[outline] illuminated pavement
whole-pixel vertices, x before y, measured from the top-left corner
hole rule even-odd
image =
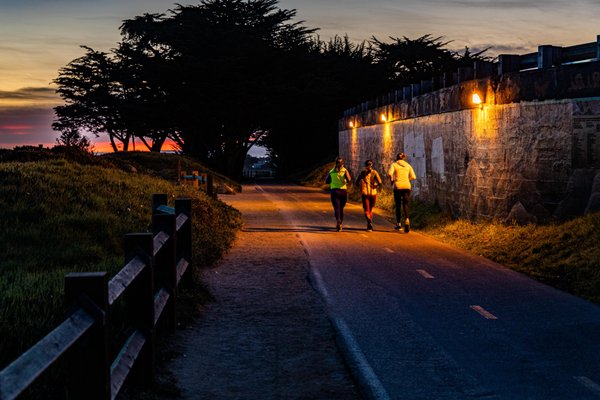
[[[347,206],[343,232],[335,232],[332,211],[328,195],[319,190],[293,185],[262,184],[244,186],[244,196],[257,202],[270,201],[282,214],[288,223],[279,226],[254,225],[255,229],[270,231],[284,230],[296,232],[310,260],[312,282],[325,300],[332,320],[340,335],[342,347],[355,374],[370,398],[391,399],[600,399],[600,307],[536,282],[487,260],[444,245],[416,232],[407,234],[395,232],[384,218],[375,216],[375,232],[365,232],[361,207],[351,204]]]

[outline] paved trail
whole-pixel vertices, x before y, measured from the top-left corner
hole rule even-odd
[[[335,343],[335,332],[327,317],[323,302],[317,292],[311,287],[308,277],[308,258],[295,232],[272,203],[259,195],[251,185],[235,196],[222,196],[223,200],[242,211],[245,224],[232,249],[216,267],[204,271],[203,278],[215,298],[192,326],[177,333],[173,339],[174,351],[181,354],[166,366],[176,377],[184,399],[261,399],[360,399],[359,393],[345,366]]]
[[[343,232],[335,232],[329,196],[318,190],[290,185],[247,185],[242,194],[223,198],[242,211],[247,222],[234,247],[218,267],[205,271],[205,279],[217,299],[197,323],[174,340],[186,356],[173,361],[171,366],[187,399],[360,399],[359,390],[366,398],[385,399],[592,400],[600,399],[600,307],[534,281],[490,261],[440,243],[417,232],[406,234],[393,231],[389,222],[376,215],[374,232],[366,232],[361,207],[349,203]],[[337,342],[355,380],[350,379],[336,347]]]

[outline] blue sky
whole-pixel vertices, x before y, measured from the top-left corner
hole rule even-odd
[[[318,35],[325,40],[337,35],[348,35],[355,43],[367,40],[374,36],[386,42],[391,37],[404,37],[415,38],[427,34],[442,36],[451,43],[450,47],[459,50],[467,46],[473,50],[490,47],[489,54],[534,52],[539,44],[549,44],[566,46],[594,41],[600,30],[597,18],[600,13],[600,0],[502,0],[498,1],[484,0],[279,0],[279,8],[297,9],[297,20],[304,20],[304,26],[320,28]],[[60,103],[54,92],[51,82],[58,74],[59,69],[84,53],[79,45],[86,45],[100,51],[109,51],[120,40],[119,27],[122,21],[147,12],[165,12],[176,4],[172,1],[156,0],[0,0],[0,148],[23,144],[53,145],[57,134],[51,131],[52,107]],[[184,5],[199,2],[179,2]]]

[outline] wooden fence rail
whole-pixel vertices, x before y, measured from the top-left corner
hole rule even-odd
[[[189,174],[185,171],[179,170],[179,182],[183,184],[188,184],[198,188],[205,191],[209,196],[214,197],[216,193],[214,189],[213,176],[210,174],[205,172],[193,171]]]
[[[155,351],[155,335],[158,324],[171,328],[176,326],[176,303],[178,287],[182,281],[191,275],[186,273],[190,264],[192,241],[191,198],[175,199],[175,208],[167,206],[167,194],[154,194],[152,207],[152,233],[132,233],[125,235],[125,265],[109,282],[107,272],[70,273],[65,276],[65,302],[68,316],[65,321],[0,372],[0,400],[11,400],[16,398],[31,385],[39,376],[59,359],[65,358],[68,370],[66,386],[69,398],[97,400],[115,399],[128,377],[142,383],[152,383]],[[111,334],[111,312],[118,302],[127,318],[125,339],[116,343]]]

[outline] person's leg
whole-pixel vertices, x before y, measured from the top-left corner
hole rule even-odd
[[[410,200],[410,196],[411,190],[409,189],[404,190],[402,197],[403,199],[403,209],[406,220],[405,223],[409,225],[409,218]]]
[[[369,199],[367,195],[362,194],[361,196],[363,211],[364,209],[364,214],[366,219],[369,220]]]
[[[340,219],[340,201],[339,192],[337,189],[333,189],[330,194],[331,198],[331,202],[334,210],[334,216],[336,220],[338,230],[339,229]]]
[[[343,223],[344,215],[344,208],[347,202],[347,191],[344,189],[340,189],[339,198],[339,218],[340,224]]]
[[[377,197],[376,195],[372,195],[370,196],[369,209],[369,214],[371,221],[373,218],[373,210],[375,206]]]
[[[403,199],[401,190],[399,189],[394,189],[393,192],[395,205],[396,225],[395,229],[399,229],[402,215],[401,216],[402,208],[402,199]]]
[[[372,224],[373,215],[372,212],[375,202],[376,196],[370,195],[366,197],[366,202],[365,200],[366,205],[365,214],[367,221],[367,227],[368,231],[373,229]]]

